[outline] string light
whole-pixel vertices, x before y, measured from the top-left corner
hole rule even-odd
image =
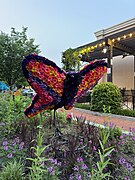
[[[102,45],[100,42],[99,46],[101,47]]]
[[[90,47],[93,49],[94,49],[94,46]]]
[[[78,54],[85,54],[87,52],[93,51],[95,49],[99,47],[101,47],[105,45],[107,43],[103,42],[98,44],[97,44],[94,46],[89,46],[87,49],[86,47],[78,52],[80,53]],[[131,37],[129,38],[133,37],[134,34],[135,36],[135,32],[131,33],[124,35],[120,37],[118,37],[114,39],[111,40],[112,42],[119,41],[123,39],[125,39],[129,37]]]

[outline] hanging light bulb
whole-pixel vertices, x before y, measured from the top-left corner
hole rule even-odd
[[[131,38],[133,34],[131,33],[129,35]]]
[[[90,49],[92,48],[88,47],[88,51],[90,51]]]
[[[102,45],[100,42],[99,46],[101,47]]]
[[[106,46],[102,51],[103,53],[107,53],[108,49]]]

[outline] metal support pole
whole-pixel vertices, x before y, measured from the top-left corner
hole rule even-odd
[[[108,68],[110,68],[110,77],[109,81],[112,82],[113,80],[112,76],[113,77],[112,63],[113,53],[113,45],[111,44],[112,45],[108,46],[107,56]]]

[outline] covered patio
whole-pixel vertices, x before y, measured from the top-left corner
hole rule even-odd
[[[102,81],[112,82],[118,86],[121,90],[123,96],[123,100],[126,101],[125,106],[135,109],[135,18],[129,20],[109,28],[97,31],[95,34],[97,40],[90,43],[76,48],[80,55],[81,61],[85,62],[89,62],[95,59],[104,59],[107,61],[108,65],[108,70],[107,77]]]

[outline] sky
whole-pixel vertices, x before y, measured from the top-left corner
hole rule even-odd
[[[28,38],[35,38],[35,44],[38,44],[42,55],[51,60],[61,67],[61,60],[62,52],[69,48],[75,48],[86,44],[96,40],[94,32],[111,27],[112,26],[128,20],[134,18],[135,18],[135,0],[0,0],[0,31],[10,34],[11,28],[12,27],[16,28],[17,31],[21,31],[23,26],[28,27],[27,34]]]

